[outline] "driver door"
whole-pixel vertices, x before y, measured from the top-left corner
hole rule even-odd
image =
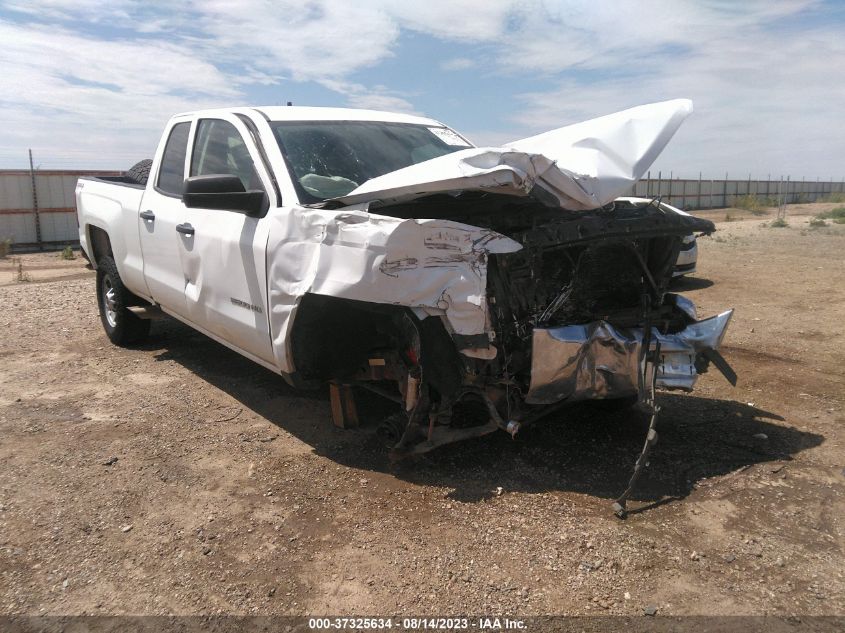
[[[185,295],[189,319],[207,331],[267,364],[275,365],[269,326],[266,269],[266,251],[269,223],[264,217],[252,217],[240,211],[185,207],[187,221],[193,229],[191,248],[182,253],[186,280]],[[190,158],[189,176],[224,174],[239,176],[246,190],[268,190],[269,177],[257,169],[257,150],[251,146],[251,138],[238,118],[223,115],[218,118],[202,118],[197,121]]]

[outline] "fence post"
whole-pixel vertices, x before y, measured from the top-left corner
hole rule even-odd
[[[32,192],[32,202],[35,222],[36,240],[39,250],[43,250],[40,220],[37,195],[35,173],[33,163],[32,150],[29,148],[29,156],[30,172]]]
[[[702,174],[700,170],[699,175],[698,183],[697,196],[697,204],[696,208],[698,209],[702,208],[701,203],[701,190]]]
[[[662,189],[662,171],[658,171],[657,188],[657,196],[655,197],[661,197]]]
[[[723,185],[723,203],[724,207],[722,208],[726,208],[729,207],[727,200],[727,188],[728,176],[728,172],[726,172],[725,177],[725,179]]]

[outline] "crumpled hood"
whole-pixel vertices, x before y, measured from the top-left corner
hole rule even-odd
[[[557,199],[561,207],[572,210],[589,210],[603,206],[628,191],[652,164],[693,108],[690,99],[677,99],[637,107],[565,127],[496,147],[469,148],[407,167],[367,181],[348,194],[333,200],[345,205],[381,200],[387,202],[458,190],[479,190],[526,197],[538,186]]]

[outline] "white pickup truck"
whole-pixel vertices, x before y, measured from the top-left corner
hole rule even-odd
[[[169,120],[155,156],[118,178],[81,178],[76,189],[81,246],[97,271],[97,291],[103,326],[110,340],[120,346],[138,341],[149,332],[149,317],[163,311],[278,374],[297,387],[332,383],[336,423],[355,419],[349,387],[366,387],[398,402],[398,412],[380,428],[397,456],[423,452],[445,443],[502,429],[512,434],[562,404],[588,399],[652,403],[654,387],[689,390],[711,361],[733,381],[733,374],[718,351],[732,311],[699,321],[691,301],[666,291],[685,235],[714,231],[712,222],[676,212],[658,201],[619,199],[646,170],[692,108],[688,100],[676,100],[635,108],[497,147],[477,147],[439,121],[413,116],[360,110],[292,107],[245,107],[180,114]],[[483,416],[456,415],[457,403],[474,403]]]

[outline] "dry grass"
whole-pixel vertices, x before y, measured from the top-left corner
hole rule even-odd
[[[837,207],[831,210],[818,214],[816,217],[821,220],[829,219],[838,224],[845,224],[845,207]]]

